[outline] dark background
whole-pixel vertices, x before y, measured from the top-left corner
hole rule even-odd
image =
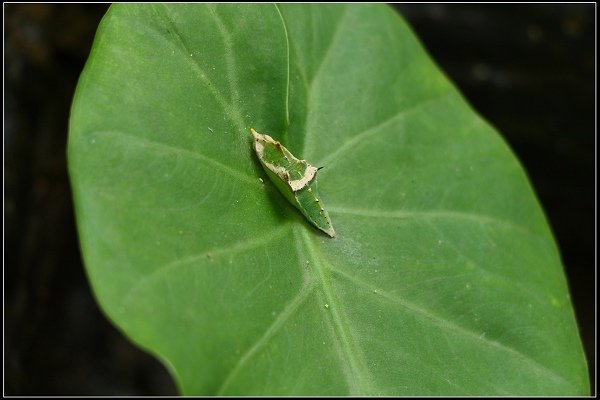
[[[78,78],[89,52],[97,26],[108,4],[5,4],[4,179],[4,259],[5,395],[162,395],[177,394],[171,379],[160,363],[131,344],[101,313],[94,300],[80,259],[65,157],[70,105]],[[478,4],[396,4],[440,67],[461,90],[477,111],[498,128],[523,164],[548,217],[560,247],[583,340],[589,362],[593,394],[595,390],[595,95],[595,4]]]

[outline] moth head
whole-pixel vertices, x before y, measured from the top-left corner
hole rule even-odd
[[[250,128],[250,132],[253,137],[254,141],[256,141],[260,140],[260,136],[261,136],[257,131],[252,128]]]
[[[250,128],[250,133],[252,134],[253,138],[253,146],[255,150],[255,151],[259,152],[259,150],[262,154],[262,143],[264,140],[264,135],[262,135],[252,128]]]

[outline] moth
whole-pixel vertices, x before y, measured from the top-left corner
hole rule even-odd
[[[335,233],[328,214],[318,196],[317,189],[317,173],[320,168],[314,167],[305,160],[298,159],[279,142],[268,135],[259,133],[251,127],[250,131],[253,137],[253,147],[259,160],[270,179],[284,196],[315,226],[326,233],[331,237],[335,237]]]

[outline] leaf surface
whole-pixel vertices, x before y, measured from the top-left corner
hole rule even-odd
[[[108,317],[133,341],[160,358],[170,369],[183,395],[588,395],[587,369],[557,248],[540,207],[518,161],[494,129],[480,118],[434,65],[401,18],[385,5],[368,5],[130,4],[112,6],[102,23],[74,99],[70,126],[69,164],[84,262],[96,297]],[[314,228],[271,184],[251,148],[250,127],[281,141],[291,152],[322,168],[318,188],[337,231],[334,240]]]

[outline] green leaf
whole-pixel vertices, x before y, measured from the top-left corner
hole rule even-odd
[[[97,299],[107,316],[131,339],[166,363],[183,394],[267,395],[588,395],[587,369],[557,247],[522,168],[500,136],[468,106],[459,93],[436,68],[401,18],[385,5],[198,5],[113,5],[101,25],[73,102],[68,154],[81,245],[87,272]],[[324,168],[319,173],[319,188],[338,235],[333,240],[313,227],[272,185],[252,152],[250,126],[279,140],[294,154]]]

